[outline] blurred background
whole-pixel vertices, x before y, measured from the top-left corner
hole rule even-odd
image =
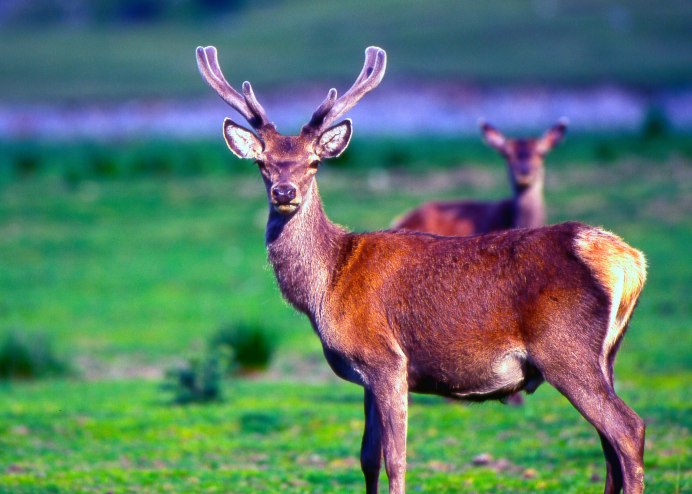
[[[564,115],[571,120],[566,140],[547,157],[545,194],[550,223],[575,219],[610,229],[647,254],[651,274],[620,355],[616,373],[626,400],[648,421],[647,478],[665,492],[682,492],[691,485],[689,384],[692,377],[692,261],[692,4],[687,0],[646,1],[572,0],[401,1],[171,0],[0,0],[0,479],[0,492],[87,492],[107,484],[115,492],[214,492],[233,478],[234,491],[355,492],[361,488],[357,454],[361,424],[358,389],[333,378],[307,321],[282,302],[264,251],[265,192],[254,166],[231,157],[220,135],[223,117],[239,118],[200,78],[193,53],[197,45],[216,45],[226,78],[236,89],[247,79],[281,132],[295,135],[331,87],[345,92],[361,69],[366,45],[385,47],[389,63],[384,81],[351,112],[356,133],[347,153],[322,167],[319,179],[326,210],[331,219],[356,230],[384,229],[402,212],[430,199],[498,199],[511,194],[503,159],[481,142],[476,122],[483,116],[509,136],[537,136]],[[555,392],[541,390],[518,412],[490,405],[475,411],[424,398],[412,413],[411,431],[424,427],[424,436],[411,436],[409,483],[426,492],[530,492],[598,492],[602,484],[602,461],[596,436]],[[510,457],[515,464],[474,466],[470,458],[487,451]],[[517,419],[547,432],[537,444],[534,432],[514,438],[512,431]],[[161,403],[216,403],[192,414]],[[445,429],[467,434],[465,423],[474,431],[469,441],[451,443]]]
[[[225,112],[200,81],[191,53],[196,45],[217,45],[229,80],[236,85],[247,79],[253,83],[278,123],[293,132],[331,84],[345,88],[359,68],[363,48],[374,43],[387,49],[391,61],[383,87],[370,97],[369,107],[354,114],[359,127],[371,134],[474,134],[478,114],[494,118],[500,124],[515,130],[543,128],[562,112],[570,115],[574,129],[591,132],[600,130],[637,131],[652,111],[658,112],[676,130],[692,127],[690,28],[692,8],[686,0],[669,0],[653,6],[644,0],[621,2],[597,0],[532,0],[512,3],[492,0],[477,6],[470,2],[437,1],[421,3],[386,0],[365,7],[358,0],[340,2],[212,0],[107,0],[99,3],[80,0],[4,0],[0,6],[1,45],[0,85],[2,100],[0,131],[4,136],[45,138],[161,136],[199,138],[216,130],[216,117]]]

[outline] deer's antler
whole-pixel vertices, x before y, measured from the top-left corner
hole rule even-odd
[[[337,100],[337,92],[335,88],[330,89],[327,96],[314,112],[310,120],[302,129],[302,133],[318,133],[322,131],[352,108],[364,95],[379,85],[384,75],[386,67],[386,52],[379,47],[371,46],[365,50],[365,63],[359,75],[350,89]]]
[[[217,51],[214,46],[208,46],[206,47],[197,47],[196,54],[199,71],[208,84],[218,93],[220,97],[243,116],[254,129],[260,131],[268,126],[273,126],[267,117],[265,111],[256,98],[249,82],[245,81],[242,86],[243,95],[238,92],[228,83],[223,74],[218,62]]]

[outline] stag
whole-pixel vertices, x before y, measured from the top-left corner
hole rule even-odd
[[[507,138],[492,125],[481,120],[480,125],[485,142],[503,156],[506,162],[513,193],[512,197],[497,201],[474,201],[470,200],[430,201],[406,213],[394,222],[393,228],[404,229],[449,236],[463,236],[515,228],[533,228],[545,225],[546,215],[543,191],[545,170],[544,165],[545,156],[563,139],[567,126],[567,119],[562,118],[539,138],[517,139]]]
[[[545,228],[512,230],[475,237],[444,237],[405,231],[352,233],[330,221],[324,211],[315,176],[322,160],[340,155],[346,148],[353,132],[350,119],[331,125],[381,82],[386,66],[385,51],[376,47],[367,48],[364,67],[351,88],[339,98],[332,88],[297,136],[281,136],[267,117],[247,81],[240,94],[223,77],[214,47],[197,48],[197,62],[203,77],[216,92],[248,121],[252,131],[225,118],[222,131],[227,145],[236,156],[256,161],[266,188],[269,211],[266,232],[268,256],[284,298],[309,319],[322,344],[325,358],[337,376],[364,387],[365,427],[360,455],[367,493],[376,493],[383,456],[391,493],[405,492],[408,392],[433,393],[459,399],[484,400],[501,398],[522,389],[533,391],[544,379],[563,393],[600,434],[607,463],[606,492],[640,493],[643,489],[644,422],[617,396],[613,387],[613,361],[646,277],[644,256],[610,232],[578,223],[566,223]]]

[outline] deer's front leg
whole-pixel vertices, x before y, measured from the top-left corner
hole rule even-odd
[[[362,442],[361,453],[361,467],[365,477],[366,489],[366,494],[377,494],[378,490],[378,483],[382,458],[382,447],[380,423],[375,404],[374,396],[370,390],[366,388],[364,400],[365,422],[365,429]]]
[[[403,494],[405,490],[407,417],[408,399],[408,387],[405,369],[398,369],[394,371],[389,368],[389,372],[384,372],[375,379],[370,389],[374,398],[375,406],[380,428],[386,470],[389,480],[389,494]]]

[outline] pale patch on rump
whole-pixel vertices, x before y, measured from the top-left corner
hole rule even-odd
[[[608,329],[603,345],[602,357],[606,359],[626,327],[646,279],[646,260],[643,253],[629,246],[615,234],[601,229],[588,229],[581,232],[575,237],[575,245],[577,253],[593,272],[596,278],[609,295],[611,304],[610,315]]]

